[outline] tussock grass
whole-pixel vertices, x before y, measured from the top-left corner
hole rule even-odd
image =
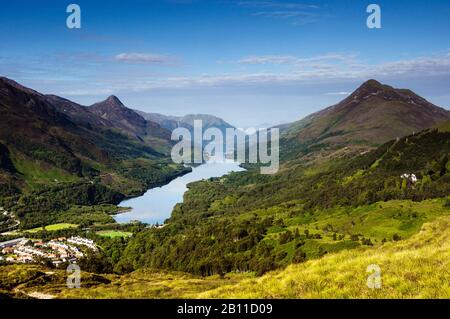
[[[112,283],[92,287],[77,289],[63,289],[57,296],[57,298],[81,298],[108,299],[112,298],[127,299],[141,299],[150,298],[159,299],[182,298],[192,299],[197,297],[199,293],[217,288],[224,285],[236,284],[248,276],[248,274],[229,274],[222,278],[219,276],[214,276],[203,278],[184,273],[155,271],[148,269],[142,269],[123,276],[108,276]]]
[[[450,217],[442,217],[434,222],[424,224],[420,232],[407,240],[393,243],[388,243],[377,247],[344,251],[302,264],[289,266],[284,270],[269,273],[260,278],[243,280],[237,285],[229,285],[199,294],[198,298],[450,298]],[[376,263],[381,269],[381,275],[382,285],[381,289],[371,289],[367,287],[367,277],[371,274],[366,272],[367,266]]]

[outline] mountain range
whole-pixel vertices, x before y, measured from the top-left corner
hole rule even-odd
[[[26,166],[30,163],[47,171],[54,169],[66,174],[82,178],[110,174],[125,161],[146,158],[151,161],[169,161],[168,155],[174,142],[170,139],[172,130],[183,126],[192,132],[195,118],[203,121],[203,129],[215,127],[223,131],[234,126],[217,117],[203,114],[178,117],[139,111],[128,108],[115,95],[88,107],[54,95],[44,95],[4,77],[0,80],[0,108],[3,115],[0,119],[1,182],[21,188],[29,176],[20,172],[16,165]],[[341,102],[296,122],[279,126],[281,132],[280,151],[282,160],[302,160],[352,152],[363,152],[374,148],[391,139],[399,138],[442,123],[450,119],[450,112],[434,105],[410,90],[394,88],[370,79]],[[39,175],[32,178],[39,179]]]
[[[90,106],[85,106],[54,95],[45,95],[23,86],[12,80],[2,77],[0,81],[0,143],[0,175],[1,195],[6,196],[35,191],[44,187],[53,187],[65,185],[69,188],[91,181],[94,185],[89,188],[106,187],[118,193],[113,202],[122,197],[140,194],[150,186],[162,183],[179,174],[188,170],[181,166],[173,165],[169,156],[172,144],[171,132],[157,123],[147,120],[126,106],[115,96],[110,96],[106,100]]]
[[[194,129],[194,120],[202,120],[202,127],[204,131],[210,128],[218,128],[221,132],[225,133],[227,128],[234,128],[234,126],[228,123],[222,119],[212,115],[204,114],[190,114],[183,116],[170,116],[157,113],[147,113],[140,111],[136,110],[136,113],[140,114],[144,118],[149,121],[157,123],[162,127],[172,131],[177,128],[183,127],[188,129],[192,133]]]

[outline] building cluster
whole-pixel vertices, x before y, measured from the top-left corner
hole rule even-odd
[[[90,240],[82,237],[76,236],[78,237],[72,237],[67,240],[68,243],[74,244],[79,246],[79,245],[88,247],[90,249],[95,251],[97,250],[97,246],[95,244],[93,240]]]
[[[400,177],[405,180],[407,181],[408,185],[413,185],[417,183],[418,179],[416,175],[415,174],[411,174],[405,173],[400,176]]]
[[[416,175],[415,174],[411,174],[405,173],[400,176],[402,177],[400,178],[405,179],[413,183],[416,183],[418,180]]]
[[[46,242],[35,240],[30,240],[25,238],[21,238],[0,243],[0,260],[2,259],[11,263],[34,263],[43,260],[48,260],[55,266],[68,262],[72,263],[83,257],[86,250],[97,251],[97,247],[93,241],[79,236],[68,238],[63,237]]]

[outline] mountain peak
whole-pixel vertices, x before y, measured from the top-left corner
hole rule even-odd
[[[429,107],[439,109],[437,107],[418,95],[412,91],[408,89],[401,89],[395,88],[391,86],[383,84],[375,80],[372,79],[365,82],[345,100],[340,103],[345,104],[349,102],[353,104],[358,103],[365,101],[371,101],[376,98],[379,102],[373,102],[374,106],[380,104],[380,100],[388,101],[392,102],[395,101],[417,106],[420,105],[424,107]]]
[[[127,108],[121,101],[118,97],[114,95],[111,95],[104,100],[91,105],[90,110],[97,110],[102,113],[109,112],[121,111],[125,111],[129,110]]]
[[[364,94],[362,95],[367,94],[375,93],[383,91],[387,92],[388,91],[393,91],[395,90],[391,87],[387,85],[385,85],[374,79],[370,79],[362,84],[354,93],[355,94],[359,94],[363,93]]]
[[[340,103],[344,103],[351,102],[352,104],[359,103],[363,101],[375,99],[389,101],[401,101],[407,103],[414,104],[429,104],[426,100],[420,97],[413,92],[409,90],[404,90],[395,88],[391,86],[383,84],[376,80],[372,79],[365,82],[357,89],[345,100]]]
[[[304,143],[316,143],[322,147],[326,145],[354,145],[359,147],[363,145],[379,145],[397,137],[405,136],[437,125],[450,119],[450,112],[434,105],[410,90],[396,88],[381,83],[375,80],[370,80],[365,82],[347,98],[340,102],[291,125],[289,129],[289,135]]]
[[[111,100],[120,101],[119,98],[115,95],[111,95],[105,100]]]
[[[124,105],[117,96],[113,95],[110,95],[104,102],[110,105],[112,104],[115,105],[119,106],[124,107]]]
[[[374,79],[370,79],[368,80],[361,85],[363,86],[382,86],[381,82],[378,81]]]
[[[370,88],[377,89],[387,87],[378,81],[374,79],[370,79],[362,84],[360,88]]]
[[[143,117],[127,107],[121,102],[117,96],[111,95],[105,100],[94,104],[89,107],[89,111],[109,121],[115,125],[115,126],[138,136],[144,136],[147,131],[147,122]]]

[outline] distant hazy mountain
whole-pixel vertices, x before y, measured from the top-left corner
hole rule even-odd
[[[155,122],[167,129],[171,131],[179,127],[183,127],[188,129],[191,131],[193,130],[194,120],[202,120],[203,128],[205,130],[211,127],[219,128],[222,132],[225,132],[226,128],[234,128],[234,126],[228,123],[222,119],[212,115],[202,114],[189,114],[181,117],[164,115],[157,113],[147,113],[140,111],[135,111],[139,114],[144,118],[149,121]]]
[[[389,140],[402,137],[436,125],[450,119],[450,112],[442,108],[436,106],[409,90],[403,89],[396,89],[390,86],[382,84],[374,80],[369,80],[348,97],[339,103],[309,116],[297,122],[287,125],[282,125],[284,151],[292,155],[299,149],[314,151],[330,148],[334,149],[343,146],[377,146]]]

